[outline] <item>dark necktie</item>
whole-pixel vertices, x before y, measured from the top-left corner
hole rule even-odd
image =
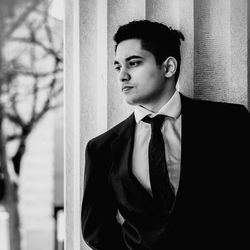
[[[146,117],[142,120],[151,124],[151,136],[149,144],[148,156],[149,160],[149,170],[151,186],[152,191],[153,195],[153,198],[160,208],[162,208],[164,213],[169,214],[171,211],[175,197],[174,191],[173,187],[170,182],[168,172],[165,155],[164,143],[161,131],[162,124],[165,118],[166,117],[162,115],[158,115],[153,118]]]

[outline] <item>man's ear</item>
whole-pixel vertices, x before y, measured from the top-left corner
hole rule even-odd
[[[170,77],[174,76],[175,72],[176,74],[177,66],[177,60],[173,57],[169,56],[171,57],[168,57],[163,63],[165,73],[164,71],[164,73],[166,78],[170,78]]]

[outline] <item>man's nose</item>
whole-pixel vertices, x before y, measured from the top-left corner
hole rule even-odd
[[[126,71],[128,70],[121,70],[119,76],[120,83],[121,82],[129,81],[131,78],[130,74]]]

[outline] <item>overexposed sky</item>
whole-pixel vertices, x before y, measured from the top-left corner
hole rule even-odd
[[[50,13],[52,16],[60,20],[64,20],[64,0],[53,0],[51,4]]]

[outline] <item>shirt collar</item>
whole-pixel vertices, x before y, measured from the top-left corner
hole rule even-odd
[[[168,102],[156,113],[153,112],[148,110],[141,106],[135,106],[134,112],[136,123],[139,123],[144,117],[148,116],[153,117],[160,114],[163,115],[176,119],[180,116],[181,112],[181,104],[180,93],[176,90]]]

